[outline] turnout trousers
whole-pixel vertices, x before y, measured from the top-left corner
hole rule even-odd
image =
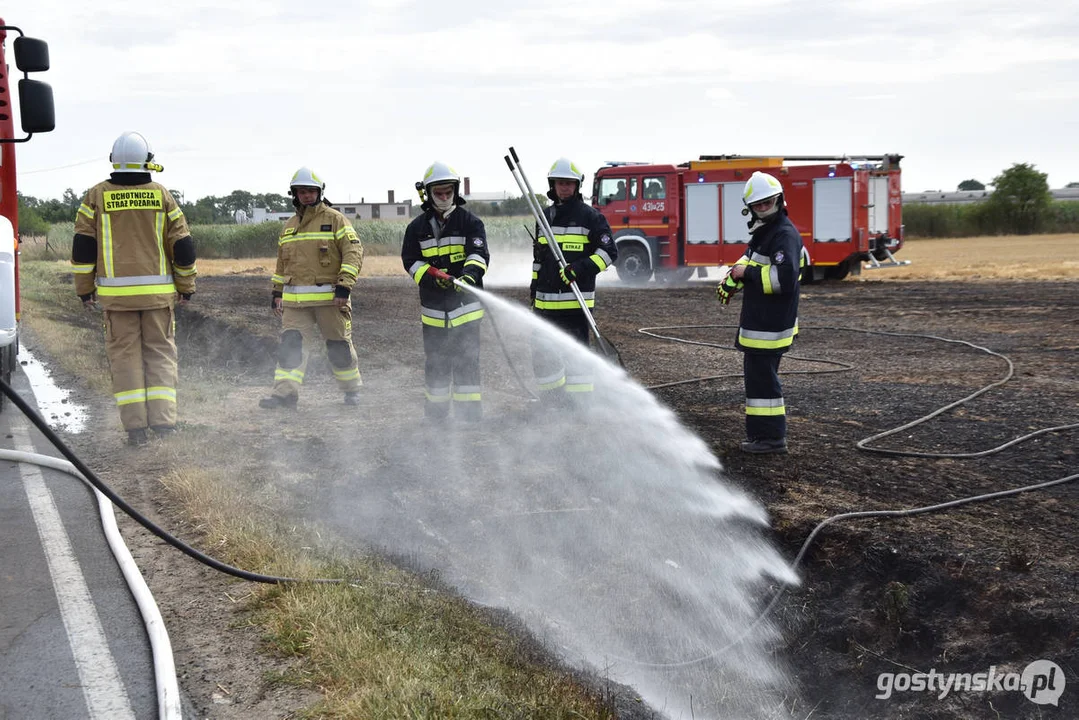
[[[534,373],[541,399],[558,404],[568,401],[584,401],[594,390],[593,378],[589,367],[579,361],[575,362],[573,353],[561,353],[541,332],[532,335],[532,359]],[[590,328],[584,313],[575,311],[537,312],[541,317],[566,333],[586,347],[590,347]]]
[[[121,422],[125,430],[134,430],[149,427],[174,427],[177,421],[177,395],[176,388],[178,376],[177,350],[174,337],[175,319],[173,307],[146,310],[104,310],[105,346],[111,374],[113,393],[119,409]]]
[[[282,330],[278,350],[272,395],[284,398],[298,396],[304,377],[311,350],[316,344],[316,326],[325,341],[329,363],[339,389],[343,392],[358,391],[362,384],[357,357],[352,340],[351,307],[347,305],[342,308],[331,305],[308,307],[283,307]]]
[[[782,354],[765,354],[745,352],[743,365],[746,400],[746,436],[749,441],[786,439],[786,422],[785,405],[778,370]]]
[[[480,320],[474,320],[455,327],[441,327],[425,324],[421,327],[425,356],[425,418],[442,419],[448,417],[452,402],[454,416],[469,421],[479,421],[482,417],[481,376],[480,368]]]

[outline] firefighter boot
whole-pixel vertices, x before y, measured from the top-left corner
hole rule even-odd
[[[266,409],[274,409],[283,407],[291,409],[297,406],[298,400],[298,396],[285,396],[271,395],[259,400],[259,407]]]
[[[157,438],[163,440],[174,436],[176,432],[175,426],[157,425],[151,427]]]
[[[785,438],[763,438],[755,440],[748,440],[741,443],[741,450],[746,453],[753,454],[787,454],[787,446]]]
[[[143,427],[136,429],[127,430],[127,444],[131,446],[138,446],[145,445],[148,441],[146,431]]]

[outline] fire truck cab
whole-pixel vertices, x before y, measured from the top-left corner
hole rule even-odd
[[[29,140],[34,133],[47,132],[54,129],[55,119],[52,89],[48,84],[28,78],[28,73],[48,71],[49,67],[48,47],[44,41],[24,36],[19,28],[7,25],[0,18],[0,374],[7,383],[15,367],[18,347],[19,293],[18,255],[19,251],[17,186],[15,144]],[[26,135],[21,138],[15,138],[6,50],[6,43],[9,30],[19,34],[13,43],[16,66],[24,75],[18,82],[18,94],[21,128]],[[4,398],[0,394],[0,408]]]
[[[803,281],[845,278],[849,273],[859,274],[865,262],[870,269],[905,263],[892,255],[902,247],[900,155],[853,157],[765,157],[728,155],[707,157],[677,165],[641,163],[608,163],[595,173],[592,204],[604,214],[612,229],[619,253],[616,269],[621,280],[640,284],[654,276],[658,282],[686,281],[695,271],[704,276],[706,268],[732,264],[742,255],[750,238],[742,198],[745,183],[755,170],[768,172],[781,181],[790,218],[801,234],[811,263],[803,275]]]

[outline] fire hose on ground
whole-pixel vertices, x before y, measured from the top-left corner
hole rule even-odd
[[[325,578],[306,579],[283,577],[250,572],[226,564],[195,549],[163,530],[128,504],[98,478],[62,441],[40,416],[1,378],[0,391],[12,401],[68,460],[70,465],[49,456],[12,457],[4,456],[0,458],[32,462],[76,474],[142,526],[177,549],[213,569],[244,580],[272,584],[297,583],[338,584],[352,582],[344,578],[329,579]],[[1079,429],[1079,423],[1041,429],[1014,439],[995,448],[975,453],[932,453],[872,448],[869,443],[913,427],[967,402],[1009,381],[1014,373],[1014,366],[1007,356],[969,342],[925,334],[889,332],[836,327],[822,327],[817,329],[852,332],[898,337],[917,337],[964,345],[1003,359],[1009,365],[1006,376],[961,399],[906,424],[861,440],[856,445],[860,450],[895,455],[937,458],[961,458],[984,457],[1043,434]],[[1061,485],[1079,479],[1078,473],[1060,479],[955,500],[923,507],[897,510],[858,511],[839,514],[823,519],[810,533],[791,564],[792,569],[798,568],[815,539],[828,525],[842,521],[875,518],[900,518],[942,511],[970,504],[994,500]],[[617,658],[644,667],[677,668],[705,662],[741,642],[770,615],[787,589],[781,586],[755,620],[737,637],[725,646],[695,658],[673,662],[647,662],[632,658]],[[639,328],[638,332],[659,339],[732,350],[736,348],[711,342],[691,340],[660,334],[655,331],[712,328],[735,328],[735,325],[710,324]],[[852,369],[854,365],[825,359],[788,355],[790,359],[829,364],[837,367],[828,370],[784,371],[784,375],[833,373]],[[645,386],[651,390],[726,378],[741,377],[741,373],[730,373]],[[475,291],[471,286],[453,279],[463,290]]]
[[[858,441],[855,446],[862,451],[899,456],[934,458],[977,458],[997,453],[1017,444],[1048,433],[1079,430],[1079,423],[1043,428],[1015,438],[994,448],[972,453],[936,453],[868,447],[870,443],[914,427],[968,402],[1009,381],[1014,376],[1014,364],[1005,355],[967,341],[925,334],[868,330],[853,328],[822,326],[818,328],[802,328],[870,334],[895,337],[920,338],[967,346],[1004,360],[1009,368],[1005,376],[962,398],[901,426],[871,436]],[[1079,473],[1058,479],[954,500],[923,507],[893,510],[855,511],[830,516],[817,524],[804,541],[791,564],[793,570],[801,564],[813,542],[828,525],[844,521],[877,518],[901,518],[948,510],[967,505],[1010,497],[1033,491],[1042,490],[1079,480]],[[699,664],[719,655],[743,641],[771,614],[786,591],[786,586],[780,586],[756,619],[728,644],[698,657],[674,662],[647,662],[632,658],[617,658],[626,662],[645,667],[674,668]],[[655,331],[713,328],[738,328],[729,324],[663,326],[639,328],[637,332],[659,339],[736,351],[736,347],[705,341],[691,340],[660,334]],[[787,358],[840,366],[830,370],[781,371],[782,375],[834,373],[852,369],[853,365],[836,361],[788,354]],[[729,373],[646,386],[651,390],[726,378],[742,377],[742,373]]]

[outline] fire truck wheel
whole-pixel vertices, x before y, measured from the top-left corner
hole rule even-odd
[[[647,252],[644,248],[637,244],[631,244],[620,248],[616,269],[619,279],[630,284],[642,284],[647,282],[652,274],[652,270]]]
[[[694,274],[694,268],[677,268],[660,270],[655,272],[656,281],[666,285],[678,285],[683,284]]]
[[[846,260],[835,266],[827,268],[825,274],[825,279],[830,280],[842,280],[847,277],[850,271],[850,261]]]

